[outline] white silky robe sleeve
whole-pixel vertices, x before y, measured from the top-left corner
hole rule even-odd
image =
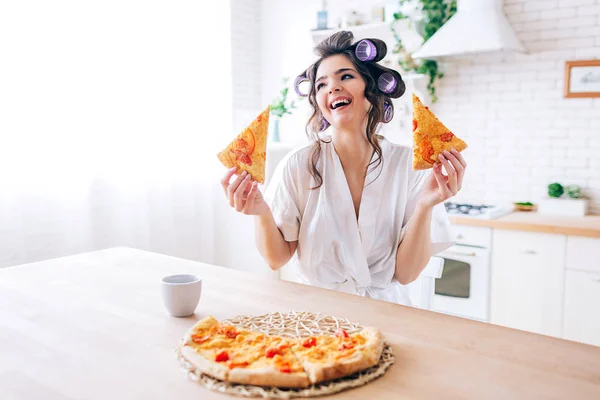
[[[430,232],[430,236],[432,244],[432,251],[434,255],[454,245],[455,241],[454,233],[445,208],[444,204],[440,203],[433,208]],[[407,201],[401,233],[400,242],[402,241],[406,233],[408,227],[408,223],[414,212],[420,192],[423,186],[431,173],[431,170],[415,171],[415,178],[412,185],[412,189],[408,195]]]
[[[298,240],[301,216],[298,204],[299,202],[298,181],[294,178],[295,164],[296,161],[294,157],[285,157],[276,168],[265,192],[264,198],[270,208],[277,226],[282,233],[285,240],[289,242]]]

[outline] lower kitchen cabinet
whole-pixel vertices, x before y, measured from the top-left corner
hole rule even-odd
[[[492,266],[490,319],[492,323],[522,330],[558,337],[562,335],[563,300],[564,288],[566,235],[536,233],[510,230],[494,229],[492,239]]]
[[[600,346],[600,273],[593,273],[587,272],[566,270],[563,334],[564,339],[572,340],[594,345]]]

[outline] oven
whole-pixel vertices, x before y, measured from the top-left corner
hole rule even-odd
[[[479,227],[455,226],[457,242],[454,246],[436,255],[444,260],[442,276],[435,280],[435,292],[432,302],[432,310],[440,312],[485,322],[489,322],[489,316],[491,265],[490,260],[491,229]]]

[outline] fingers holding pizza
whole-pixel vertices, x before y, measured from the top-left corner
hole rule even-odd
[[[250,174],[246,171],[243,171],[232,180],[233,177],[237,170],[236,166],[227,171],[221,180],[221,185],[229,205],[237,211],[247,215],[262,215],[270,210],[258,187],[258,182],[252,179]]]

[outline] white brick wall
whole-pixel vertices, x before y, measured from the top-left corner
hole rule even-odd
[[[261,0],[231,0],[232,20],[232,59],[233,89],[233,132],[238,132],[246,126],[263,108],[261,101],[261,36]]]
[[[440,99],[432,109],[444,117],[444,121],[457,132],[461,132],[471,147],[464,154],[470,161],[464,189],[458,198],[490,202],[507,201],[537,201],[546,194],[546,185],[554,181],[583,186],[591,200],[592,213],[600,214],[600,139],[600,99],[563,99],[564,65],[567,60],[600,58],[600,17],[600,0],[546,1],[514,0],[505,3],[505,12],[529,53],[525,55],[510,54],[503,56],[480,55],[473,57],[445,62],[446,75],[439,85]],[[486,111],[481,128],[474,128],[473,121],[464,116],[472,112],[469,103],[476,103]],[[473,84],[452,85],[453,81],[466,75],[473,75]],[[475,154],[481,149],[488,149],[483,155]],[[482,68],[489,68],[490,74],[486,74]],[[457,106],[457,97],[468,101],[459,101]]]

